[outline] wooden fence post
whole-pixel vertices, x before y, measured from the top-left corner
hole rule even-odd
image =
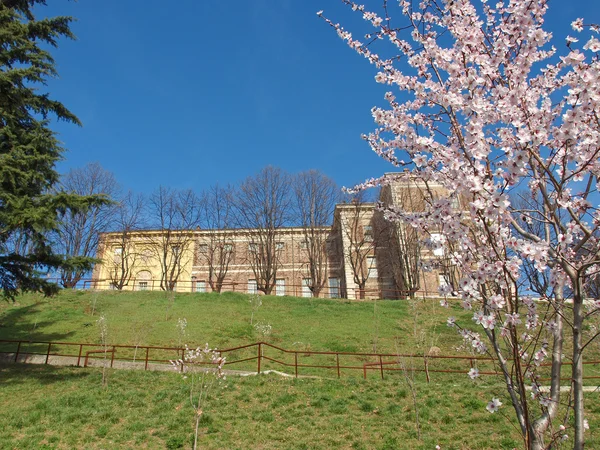
[[[298,378],[298,353],[296,352],[294,352],[295,358],[295,377]]]
[[[16,363],[18,359],[19,351],[20,351],[21,341],[19,341],[18,344],[15,356],[14,362]]]
[[[49,364],[48,363],[50,352],[51,347],[52,343],[51,344],[49,341],[48,346],[46,357],[45,364]]]
[[[82,353],[83,344],[80,344],[79,352],[78,357],[77,363],[77,367],[79,367],[80,363],[80,361]]]
[[[259,342],[258,345],[258,360],[257,373],[260,374],[261,372],[261,367],[262,349],[262,343]]]

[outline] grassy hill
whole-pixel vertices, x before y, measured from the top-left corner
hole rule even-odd
[[[362,352],[413,352],[434,346],[440,347],[444,354],[456,353],[456,348],[462,342],[456,332],[444,325],[448,315],[455,315],[469,321],[470,315],[457,306],[450,311],[434,300],[358,302],[335,300],[267,296],[261,297],[262,305],[254,312],[253,323],[272,325],[271,333],[266,337],[251,324],[252,309],[248,295],[235,293],[213,294],[175,294],[173,299],[163,292],[116,292],[62,291],[56,298],[50,298],[29,294],[19,297],[17,302],[0,304],[0,339],[11,339],[40,341],[99,342],[100,336],[96,321],[102,315],[107,319],[109,340],[111,344],[154,345],[178,345],[182,339],[191,345],[208,343],[219,348],[231,347],[262,340],[290,349]],[[179,318],[187,320],[184,338],[180,335],[177,326]]]
[[[320,350],[362,352],[422,353],[436,345],[442,354],[467,354],[456,331],[444,325],[448,315],[456,316],[459,323],[472,324],[471,315],[456,305],[443,309],[436,300],[356,302],[285,297],[261,297],[262,305],[255,310],[252,322],[271,325],[272,331],[267,337],[251,324],[252,309],[249,296],[242,294],[176,294],[170,297],[162,292],[107,292],[63,291],[55,299],[25,294],[15,303],[0,303],[0,339],[100,343],[99,316],[105,317],[108,324],[108,340],[110,344],[169,345],[210,343],[212,347],[226,348],[263,340],[291,350]],[[270,374],[252,377],[230,377],[211,391],[201,423],[200,448],[214,449],[399,449],[478,449],[522,447],[502,381],[490,376],[471,381],[465,374],[433,374],[428,384],[423,374],[409,369],[389,374],[381,381],[375,375],[363,380],[359,372],[347,371],[341,379],[289,379]],[[181,374],[119,370],[108,370],[108,386],[102,387],[101,369],[0,364],[0,449],[141,448],[190,448],[193,437],[194,414],[189,404],[190,379],[184,379]],[[586,410],[589,423],[588,448],[600,448],[600,397],[596,393],[586,394]],[[493,396],[505,403],[499,413],[489,415],[484,406]],[[178,330],[179,318],[187,321],[184,336]]]

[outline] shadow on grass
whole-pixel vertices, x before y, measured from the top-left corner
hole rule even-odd
[[[57,368],[53,366],[24,364],[16,363],[12,364],[0,363],[0,385],[29,384],[33,382],[43,385],[48,385],[73,380],[81,380],[91,375],[90,370],[79,368]]]
[[[12,308],[3,312],[0,316],[0,339],[30,341],[40,342],[51,341],[64,341],[75,333],[73,332],[47,332],[43,330],[50,327],[59,320],[33,322],[30,320],[32,316],[41,312],[37,303],[25,306]]]

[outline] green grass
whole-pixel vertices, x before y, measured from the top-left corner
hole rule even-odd
[[[421,441],[417,436],[411,393],[400,375],[381,381],[352,378],[340,380],[286,379],[271,375],[229,379],[212,390],[201,426],[200,448],[209,449],[327,449],[336,448],[359,449],[433,449],[438,443],[444,450],[459,449],[519,448],[521,444],[511,421],[513,416],[501,385],[494,381],[457,379],[447,376],[429,384],[418,378],[417,394],[421,424]],[[111,371],[107,388],[101,388],[101,373],[95,369],[11,365],[0,367],[1,396],[0,401],[0,448],[38,449],[47,448],[190,448],[193,437],[193,412],[187,401],[189,384],[176,373]],[[599,448],[600,404],[597,396],[586,397],[591,414],[588,448]],[[499,396],[505,404],[500,414],[490,414],[484,409],[491,396]]]
[[[207,343],[223,348],[241,345],[264,339],[250,324],[251,308],[248,295],[234,293],[214,294],[177,294],[172,305],[162,292],[110,292],[62,291],[56,298],[48,298],[30,294],[19,297],[17,303],[0,303],[0,339],[13,339],[38,341],[99,342],[99,332],[95,323],[100,315],[104,315],[108,322],[110,343],[169,346],[178,344],[179,336],[176,326],[179,318],[186,318],[187,322],[185,341],[192,345]],[[417,305],[417,333],[415,333],[414,309],[405,301],[349,302],[343,300],[307,299],[291,297],[266,296],[262,298],[263,303],[254,316],[254,321],[272,325],[272,334],[263,340],[288,349],[360,352],[414,352],[433,345],[439,346],[445,354],[456,353],[455,348],[461,341],[456,332],[444,325],[448,315],[462,315],[467,321],[470,314],[458,310],[449,312],[434,300],[420,301]],[[96,304],[92,315],[94,299]]]
[[[262,336],[250,323],[252,309],[247,295],[238,293],[210,294],[176,293],[172,302],[164,292],[97,292],[64,290],[57,297],[47,298],[34,294],[21,295],[16,303],[0,303],[0,339],[100,343],[100,332],[96,323],[101,314],[108,320],[108,344],[171,346],[195,346],[209,343],[211,347],[230,348],[263,340],[286,349],[299,351],[370,352],[398,354],[422,354],[434,346],[439,347],[441,355],[468,355],[471,349],[462,347],[462,340],[454,328],[446,327],[447,316],[455,316],[458,323],[472,328],[472,312],[464,311],[456,300],[447,309],[434,299],[407,301],[355,301],[266,296],[262,298],[262,306],[254,313],[254,323],[270,324],[273,330],[269,336]],[[467,361],[430,360],[430,369],[469,370]],[[299,363],[310,365],[336,365],[335,357],[315,356],[299,353]],[[229,361],[256,356],[257,348],[226,354]],[[267,349],[265,355],[294,364],[294,356]],[[342,357],[339,364],[360,366],[374,359]],[[587,348],[586,360],[600,359],[600,345],[594,343]],[[299,373],[336,376],[335,369],[327,371],[302,368]],[[176,353],[154,351],[150,357],[158,359],[176,359]],[[283,370],[293,374],[293,368],[263,361],[263,368]],[[78,347],[54,347],[52,352],[77,355]],[[21,346],[21,351],[45,353],[47,346]],[[180,336],[177,327],[179,317],[188,320],[185,336]],[[256,370],[256,361],[228,367],[233,369]],[[117,358],[133,360],[134,350],[120,349]],[[599,366],[585,365],[585,375],[600,375]],[[15,352],[15,344],[0,344],[0,351]],[[492,364],[479,365],[480,371],[493,371]],[[570,340],[566,338],[565,353],[569,354]],[[144,357],[143,352],[136,352],[137,360]],[[424,361],[418,360],[414,364],[422,366]],[[569,367],[564,367],[566,378]],[[586,333],[593,334],[591,327]]]
[[[250,325],[251,306],[244,294],[177,294],[172,304],[162,292],[139,293],[63,291],[58,297],[49,299],[34,295],[20,296],[17,303],[0,304],[0,339],[99,343],[98,317],[103,314],[108,320],[110,344],[178,345],[177,319],[186,317],[188,325],[182,342],[224,348],[264,340],[288,349],[372,352],[419,353],[437,345],[443,354],[466,354],[456,330],[445,326],[449,314],[470,325],[472,313],[462,311],[458,304],[444,309],[435,300],[358,302],[265,296],[254,320],[272,325],[273,333],[264,339]],[[342,379],[286,379],[275,376],[232,378],[212,392],[201,426],[201,448],[315,449],[344,448],[352,449],[433,448],[438,444],[447,449],[520,448],[521,444],[503,384],[496,377],[483,377],[473,382],[463,374],[432,374],[432,382],[427,384],[419,373],[416,380],[418,409],[421,420],[421,440],[417,436],[411,390],[400,373],[388,374],[380,381],[376,372],[363,381],[360,372],[345,370]],[[194,415],[188,401],[189,383],[176,373],[110,371],[108,388],[101,388],[101,373],[96,369],[12,365],[0,367],[0,448],[191,448]],[[587,448],[600,448],[600,401],[597,393],[586,394],[586,412],[590,425]],[[499,414],[489,414],[484,407],[494,395],[505,403]],[[323,373],[318,374],[334,378],[335,372]],[[280,368],[265,362],[263,368]]]

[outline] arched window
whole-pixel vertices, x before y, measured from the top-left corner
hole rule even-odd
[[[150,272],[145,270],[146,271],[141,271],[137,273],[136,278],[136,290],[147,290],[151,289],[152,277],[151,273]]]

